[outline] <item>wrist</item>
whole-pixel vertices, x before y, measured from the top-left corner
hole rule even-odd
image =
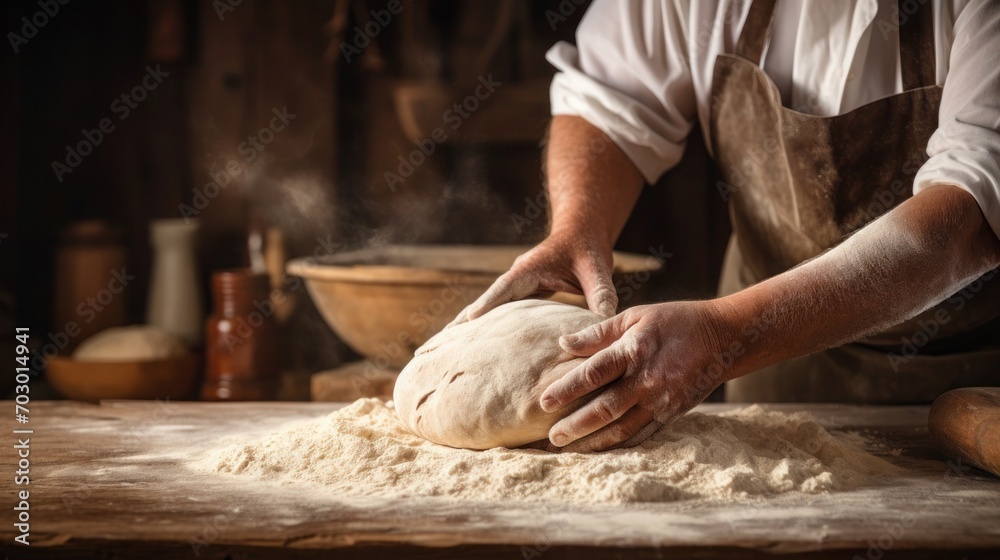
[[[571,222],[552,226],[548,234],[547,238],[569,247],[571,251],[579,250],[588,251],[596,251],[609,258],[613,250],[614,240],[607,235],[599,220],[593,220],[588,224]]]
[[[766,341],[774,339],[777,323],[776,306],[757,306],[758,302],[744,292],[710,300],[714,311],[718,343],[718,361],[722,368],[723,381],[729,381],[743,376],[774,362],[772,347]]]
[[[577,218],[558,220],[553,217],[552,224],[549,228],[549,237],[558,237],[568,239],[584,239],[610,246],[614,243],[607,231],[607,227],[604,223],[604,219],[599,216],[589,216],[585,217],[581,216]]]

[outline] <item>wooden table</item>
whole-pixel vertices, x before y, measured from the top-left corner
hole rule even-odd
[[[904,453],[885,457],[913,474],[890,485],[828,495],[786,495],[749,504],[724,504],[693,501],[654,505],[581,507],[553,504],[460,502],[431,498],[358,502],[348,497],[320,495],[313,489],[194,474],[183,466],[185,458],[214,444],[222,436],[238,433],[265,433],[283,423],[322,415],[341,406],[333,403],[256,403],[236,404],[109,402],[98,405],[52,401],[31,403],[31,547],[11,544],[15,533],[10,521],[0,525],[6,552],[13,558],[319,558],[652,558],[769,557],[778,552],[785,558],[879,558],[931,557],[1000,558],[1000,481],[960,464],[943,462],[927,444],[926,407],[859,407],[835,405],[777,405],[772,409],[813,411],[829,428],[868,431]],[[16,488],[4,473],[3,508],[9,521]],[[15,470],[10,444],[4,443],[3,468],[7,474]],[[732,405],[702,405],[704,412],[720,411]]]

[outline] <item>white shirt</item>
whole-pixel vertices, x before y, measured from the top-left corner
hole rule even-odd
[[[561,41],[550,49],[546,58],[559,70],[551,85],[552,115],[578,115],[604,131],[630,158],[651,184],[678,162],[696,118],[707,136],[712,72],[717,55],[733,52],[752,0],[595,0],[576,31],[577,47]],[[784,104],[798,111],[823,116],[842,114],[874,100],[903,91],[900,71],[896,0],[778,0],[770,45],[762,66],[781,91]],[[1000,237],[1000,0],[912,0],[930,3],[934,13],[937,84],[944,86],[938,128],[927,145],[928,157],[914,179],[914,194],[934,184],[954,184],[974,195],[995,233]]]

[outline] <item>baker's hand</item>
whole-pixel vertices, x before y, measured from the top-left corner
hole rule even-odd
[[[726,345],[721,313],[714,301],[664,303],[631,308],[616,316],[574,334],[562,337],[559,342],[563,349],[572,355],[589,358],[546,389],[541,396],[541,407],[546,411],[554,411],[579,398],[599,390],[588,403],[553,426],[548,434],[552,445],[566,451],[586,452],[635,445],[649,437],[657,428],[697,405],[725,380],[729,372],[722,362]]]
[[[615,314],[618,302],[617,294],[612,281],[612,251],[610,245],[594,236],[561,234],[552,234],[538,245],[517,258],[509,271],[499,277],[485,293],[461,312],[448,326],[474,319],[503,304],[532,296],[559,291],[584,295],[590,310],[608,318]]]

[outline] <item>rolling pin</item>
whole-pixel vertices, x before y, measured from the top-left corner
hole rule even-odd
[[[961,460],[1000,477],[1000,387],[980,388],[962,388],[949,391],[939,396],[931,406],[928,424],[931,439],[935,446],[946,456]]]

